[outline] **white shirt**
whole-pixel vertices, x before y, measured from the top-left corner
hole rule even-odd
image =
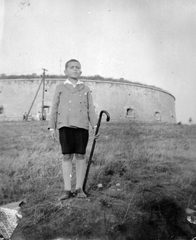
[[[69,79],[65,79],[67,80],[63,83],[65,84],[69,83],[67,84],[72,84],[73,86],[74,87],[79,84],[83,84],[83,82],[79,80],[75,83],[77,84],[73,84]]]

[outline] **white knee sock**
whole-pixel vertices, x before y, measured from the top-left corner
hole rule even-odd
[[[64,189],[67,190],[71,190],[71,183],[72,167],[72,161],[70,160],[66,160],[68,161],[62,161],[63,176],[64,182]]]
[[[83,188],[83,184],[86,171],[86,159],[80,159],[78,160],[77,158],[76,163],[76,189]]]

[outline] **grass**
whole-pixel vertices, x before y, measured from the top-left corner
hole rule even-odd
[[[0,126],[0,133],[1,143],[0,150],[1,154],[0,163],[0,205],[26,198],[28,203],[23,207],[23,217],[20,224],[24,234],[29,239],[52,239],[59,237],[79,239],[142,239],[142,231],[156,233],[151,229],[154,210],[159,205],[159,214],[161,210],[160,203],[170,203],[173,209],[184,209],[190,206],[196,187],[196,155],[195,151],[196,139],[196,126],[138,122],[111,122],[107,123],[103,122],[100,129],[100,137],[96,145],[86,190],[90,195],[88,200],[71,199],[60,205],[56,199],[63,193],[63,182],[61,168],[61,156],[59,143],[51,141],[47,128],[47,122],[2,122]],[[162,222],[161,227],[157,225],[152,229],[158,229],[156,238],[148,239],[177,239],[172,237],[189,235],[192,230],[184,230],[187,226],[181,224],[184,233],[175,232],[176,230],[171,233],[166,226],[165,220],[158,218],[156,210],[156,219],[153,223]],[[88,158],[92,142],[92,131],[90,137],[87,152]],[[72,184],[74,189],[75,181],[75,173],[74,171]],[[102,188],[97,186],[102,183]]]

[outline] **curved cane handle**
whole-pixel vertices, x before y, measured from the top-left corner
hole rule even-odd
[[[95,135],[98,133],[101,122],[102,117],[103,113],[105,113],[107,117],[106,119],[107,123],[110,119],[110,116],[108,112],[104,110],[102,110],[99,115],[99,120],[98,121],[96,130]]]
[[[105,113],[107,117],[106,120],[107,122],[110,121],[110,116],[108,112],[104,110],[102,110],[100,114],[102,116],[103,113]]]

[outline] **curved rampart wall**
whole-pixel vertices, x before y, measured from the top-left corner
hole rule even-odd
[[[146,85],[142,85],[135,83],[103,81],[95,80],[83,80],[87,86],[91,87],[96,112],[98,113],[102,110],[107,110],[110,114],[112,119],[117,120],[124,119],[128,119],[146,121],[156,121],[176,123],[175,104],[175,98],[170,93],[158,88]],[[0,120],[21,120],[24,112],[28,112],[41,81],[40,79],[30,79],[26,80],[22,79],[6,79],[4,80],[0,80]],[[63,79],[46,79],[45,89],[44,106],[48,117],[50,113],[52,100],[56,85],[65,80]],[[42,99],[42,85],[32,107],[31,114],[36,115],[39,110],[41,113]]]

